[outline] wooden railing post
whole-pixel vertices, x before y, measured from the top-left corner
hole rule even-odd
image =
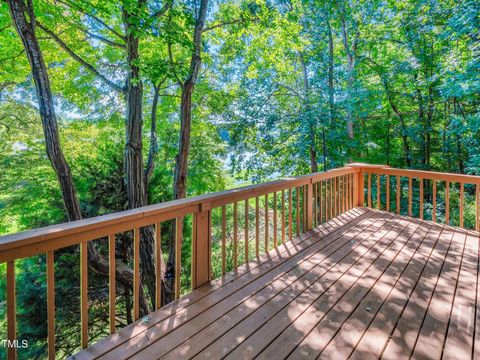
[[[359,170],[354,173],[353,190],[353,200],[354,206],[359,207],[363,207],[364,205],[364,173],[361,168],[357,168]]]
[[[310,180],[310,183],[306,185],[306,229],[307,231],[312,229],[313,225],[313,187],[312,180]]]
[[[211,268],[210,259],[211,237],[211,213],[210,204],[201,204],[198,212],[194,214],[192,246],[192,288],[195,289],[209,282],[210,280]]]

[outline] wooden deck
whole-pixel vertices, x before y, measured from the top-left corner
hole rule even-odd
[[[442,358],[459,359],[480,358],[480,335],[478,270],[479,237],[478,233],[370,209],[356,208],[273,250],[256,261],[240,267],[237,272],[228,274],[151,314],[149,320],[136,322],[73,357],[77,359],[97,358],[106,359],[218,359],[278,359],[289,358],[362,359]]]

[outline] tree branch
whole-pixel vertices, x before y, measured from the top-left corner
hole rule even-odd
[[[104,37],[93,33],[81,27],[78,27],[79,31],[80,30],[90,37],[101,41],[109,45],[123,49],[127,48],[126,47],[126,45],[121,43],[116,42],[108,39]]]
[[[158,85],[154,85],[154,95],[152,103],[151,114],[150,139],[150,144],[147,162],[144,172],[144,176],[145,188],[148,188],[148,184],[154,169],[155,163],[155,157],[158,152],[158,144],[156,131],[157,113],[158,104],[159,96],[159,91],[160,87],[164,80]]]
[[[169,61],[171,66],[172,72],[177,82],[180,87],[182,86],[182,82],[176,71],[173,57],[172,48],[171,49],[172,44],[169,42],[167,46],[168,51]]]
[[[213,24],[204,28],[203,31],[203,32],[207,32],[227,25],[230,25],[242,22],[246,21],[244,20],[246,19],[242,17],[231,21],[227,21],[215,24]]]
[[[161,17],[166,14],[166,13],[173,5],[173,0],[167,0],[165,4],[161,9],[151,15],[152,18],[156,18]]]
[[[101,19],[75,4],[75,5],[69,3],[61,0],[55,0],[58,2],[83,14],[91,18],[108,30],[113,34],[119,38],[124,41],[126,41],[126,40],[125,36],[124,36],[118,32],[113,28],[107,24]]]
[[[116,91],[123,94],[125,92],[125,88],[118,85],[112,81],[108,79],[102,74],[93,66],[77,54],[57,35],[52,31],[47,28],[41,23],[37,22],[37,26],[50,36],[59,46],[63,49],[75,60],[96,76],[111,88]]]

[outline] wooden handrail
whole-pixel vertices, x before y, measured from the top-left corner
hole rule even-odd
[[[348,166],[359,170],[359,178],[364,181],[363,174],[367,174],[368,179],[367,200],[367,206],[372,207],[371,189],[370,178],[375,174],[377,181],[377,196],[376,207],[381,208],[381,199],[380,176],[386,176],[386,183],[390,184],[390,177],[396,177],[396,212],[400,213],[400,208],[402,191],[400,178],[408,178],[408,209],[407,214],[413,217],[413,200],[414,178],[418,184],[419,197],[418,206],[419,213],[418,218],[424,219],[425,201],[425,186],[431,189],[433,209],[431,219],[434,223],[438,221],[437,212],[438,206],[437,196],[438,190],[437,183],[444,183],[445,188],[444,195],[444,216],[446,225],[452,222],[450,205],[451,203],[451,187],[457,188],[458,183],[459,204],[458,202],[459,216],[457,226],[464,228],[468,228],[465,224],[465,185],[470,185],[475,186],[474,202],[475,216],[475,224],[469,228],[480,231],[480,176],[448,173],[419,170],[402,169],[394,168],[384,165],[373,165],[362,163],[353,163]],[[387,189],[386,210],[389,211],[390,192],[389,184]],[[363,199],[358,202],[363,203]]]
[[[7,316],[8,340],[16,340],[15,260],[41,254],[47,254],[47,309],[48,331],[48,358],[55,359],[55,293],[54,254],[56,250],[74,245],[80,245],[80,346],[85,349],[90,343],[88,325],[88,245],[90,241],[104,238],[108,239],[109,329],[111,334],[116,331],[115,320],[116,292],[115,287],[116,277],[115,242],[118,234],[133,231],[133,317],[136,321],[140,316],[140,303],[141,279],[140,259],[141,227],[150,226],[154,231],[155,303],[157,310],[161,305],[161,222],[175,220],[174,232],[175,238],[175,273],[174,294],[177,299],[181,296],[182,248],[185,217],[192,216],[191,253],[191,288],[195,289],[211,280],[211,260],[212,210],[222,209],[221,220],[221,261],[222,275],[227,271],[226,242],[227,205],[233,204],[234,229],[233,238],[233,268],[240,266],[240,261],[248,262],[251,253],[258,257],[279,245],[279,237],[282,243],[292,239],[293,231],[298,235],[348,209],[347,202],[352,208],[356,203],[352,196],[359,192],[354,189],[354,177],[360,171],[354,167],[345,167],[324,172],[289,178],[178,200],[148,206],[136,209],[33,230],[0,237],[0,263],[7,262]],[[255,251],[249,251],[249,224],[255,225]],[[249,200],[255,200],[255,222],[249,222]],[[12,347],[8,352],[9,359],[16,358],[16,350]],[[350,192],[346,191],[347,177],[353,185]],[[245,246],[243,254],[238,250],[241,243]],[[239,217],[243,215],[243,229],[239,224]],[[243,204],[243,213],[238,211],[238,204]],[[317,214],[325,214],[325,219],[318,219]],[[263,233],[259,230],[263,220]],[[346,193],[350,194],[350,198],[346,199]],[[282,217],[279,222],[278,211]],[[325,204],[325,209],[318,208]]]
[[[20,258],[26,257],[77,244],[83,241],[97,239],[108,236],[113,233],[118,233],[164,221],[182,217],[191,214],[274,192],[308,184],[312,182],[331,178],[356,171],[348,166],[326,172],[293,177],[260,184],[252,185],[194,197],[160,203],[139,208],[110,214],[36,229],[4,236],[0,236],[0,263]]]

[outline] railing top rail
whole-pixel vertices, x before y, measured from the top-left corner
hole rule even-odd
[[[29,247],[28,254],[19,254],[18,258],[40,253],[47,250],[60,248],[130,230],[134,227],[138,227],[150,225],[160,221],[165,221],[197,212],[207,210],[234,202],[277,191],[283,190],[321,180],[355,172],[359,170],[349,167],[344,167],[323,172],[293,177],[285,178],[274,181],[258,184],[177,200],[170,201],[134,209],[76,221],[49,226],[8,235],[0,236],[0,263],[8,258],[12,258],[12,254],[17,250],[24,250]]]
[[[354,163],[348,165],[366,172],[381,174],[399,176],[427,179],[432,180],[456,182],[457,183],[473,184],[480,185],[480,176],[459,174],[438,172],[430,171],[392,168],[387,165],[373,165],[361,163]]]

